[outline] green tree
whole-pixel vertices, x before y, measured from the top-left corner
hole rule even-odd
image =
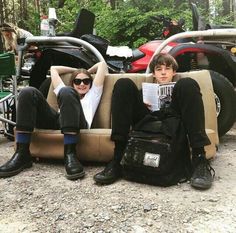
[[[157,0],[150,0],[149,4],[145,4],[145,1],[137,0],[133,0],[129,1],[126,1],[115,10],[113,10],[108,7],[99,12],[96,23],[97,34],[109,39],[113,45],[127,45],[131,47],[136,47],[146,42],[154,39],[160,37],[163,27],[162,22],[154,21],[151,16],[164,15],[170,18],[178,20],[182,17],[182,14],[185,15],[186,25],[189,25],[189,20],[191,20],[191,12],[187,7],[187,3],[183,3],[179,5],[179,9],[186,9],[181,11],[181,16],[178,10],[174,7],[170,8],[170,2],[173,6],[175,1],[169,1],[169,4],[165,4],[163,4],[163,1]]]
[[[40,16],[43,14],[48,14],[48,8],[52,7],[56,8],[57,16],[60,22],[58,23],[57,32],[70,32],[73,28],[80,9],[85,8],[91,11],[96,15],[95,26],[98,35],[106,38],[114,45],[128,45],[132,47],[136,47],[145,42],[160,36],[163,25],[159,22],[152,20],[152,16],[163,15],[177,20],[182,18],[186,21],[185,26],[187,30],[191,30],[192,26],[192,21],[189,3],[191,1],[196,3],[202,15],[209,7],[209,11],[214,13],[204,15],[207,21],[216,24],[232,24],[232,18],[236,18],[235,10],[236,8],[234,0],[214,0],[214,5],[209,5],[209,1],[197,0],[148,0],[150,1],[139,0],[65,0],[0,0],[0,19],[1,23],[6,21],[14,23],[30,31],[35,35],[39,35]],[[59,5],[64,7],[58,9]]]

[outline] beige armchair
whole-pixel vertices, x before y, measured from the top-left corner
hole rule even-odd
[[[114,84],[118,79],[126,77],[132,79],[140,89],[142,82],[152,82],[153,80],[152,75],[131,73],[129,74],[125,74],[108,74],[105,80],[104,89],[101,101],[95,116],[91,129],[82,129],[80,135],[77,147],[78,155],[81,160],[88,161],[106,162],[112,159],[114,144],[110,139],[111,129],[111,97]],[[189,77],[193,78],[199,83],[202,93],[205,111],[206,132],[211,141],[211,145],[205,147],[207,158],[214,158],[216,151],[216,146],[219,141],[217,131],[217,125],[216,110],[213,89],[209,72],[205,70],[203,71],[195,71],[182,73],[178,73],[179,78]],[[32,141],[30,147],[30,151],[34,157],[45,158],[56,158],[60,159],[63,158],[63,151],[64,147],[63,142],[63,136],[59,130],[51,130],[35,129],[32,135]],[[53,108],[57,109],[57,103],[56,98],[51,85],[47,99],[49,103]],[[67,84],[70,78],[71,74],[67,74],[63,76],[63,81]]]

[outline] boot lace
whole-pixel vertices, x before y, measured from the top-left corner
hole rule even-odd
[[[108,163],[108,164],[102,172],[102,174],[110,173],[112,169],[113,170],[118,170],[120,167],[118,162],[114,160],[112,160],[112,161]]]
[[[196,168],[195,175],[199,177],[206,177],[210,174],[213,179],[215,176],[215,171],[211,166],[208,160],[202,157],[201,157],[199,162]]]

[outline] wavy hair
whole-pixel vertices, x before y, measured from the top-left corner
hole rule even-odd
[[[18,31],[18,27],[13,24],[9,23],[2,23],[4,24],[0,25],[0,29],[4,42],[4,47],[6,51],[14,51],[16,54],[17,45]],[[12,36],[8,37],[2,33],[4,32],[8,32],[12,34],[10,35]]]

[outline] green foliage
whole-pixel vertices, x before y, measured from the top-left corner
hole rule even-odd
[[[222,16],[223,13],[222,2],[223,1],[215,0],[214,5],[213,4],[210,8],[210,14],[204,16],[209,20],[207,21],[211,23],[209,24],[218,25],[229,25],[236,26],[236,22],[231,19],[234,19],[233,11],[231,14],[224,16]]]
[[[163,26],[161,22],[158,22],[152,19],[152,16],[163,15],[172,19],[178,20],[182,17],[185,21],[185,30],[192,30],[192,16],[188,0],[178,1],[178,6],[175,0],[150,0],[146,1],[142,0],[122,0],[116,1],[118,4],[116,9],[111,9],[109,1],[99,0],[66,0],[63,8],[57,9],[58,0],[40,0],[42,9],[40,9],[41,14],[48,14],[48,7],[55,7],[59,22],[56,29],[57,33],[64,32],[70,32],[74,27],[76,19],[81,8],[85,8],[91,11],[96,15],[95,24],[95,28],[98,35],[109,40],[112,45],[126,45],[132,47],[137,47],[146,42],[160,37]],[[40,15],[36,10],[32,0],[28,2],[28,19],[22,19],[21,24],[35,35],[39,35]],[[215,0],[217,3],[215,7],[217,13],[216,17],[205,15],[206,21],[217,24],[232,24],[232,16],[221,17],[221,0]],[[204,9],[199,9],[200,13],[204,14]]]
[[[64,7],[60,9],[57,9],[57,18],[59,19],[59,23],[57,28],[57,32],[68,32],[72,31],[76,19],[80,8],[77,0],[69,0],[71,1],[66,1]]]
[[[65,1],[65,4],[63,8],[59,9],[57,9],[57,16],[60,22],[57,28],[57,32],[71,32],[74,27],[75,22],[81,9],[84,8],[93,12],[96,16],[107,7],[107,3],[106,5],[103,0],[92,0],[88,1],[84,0],[80,1],[76,0],[71,0],[69,1]]]
[[[39,24],[40,26],[40,18],[38,13],[34,12],[31,14],[31,18],[26,22],[26,26],[25,28],[29,30],[33,35],[39,35],[40,33]]]
[[[127,45],[131,47],[136,47],[148,41],[152,40],[156,38],[160,38],[163,26],[162,22],[158,22],[152,19],[151,16],[163,15],[173,19],[179,20],[184,14],[184,19],[187,21],[186,25],[190,25],[189,20],[191,20],[191,14],[190,10],[185,8],[187,3],[181,4],[181,9],[186,9],[181,11],[174,8],[170,8],[170,4],[161,4],[161,0],[151,0],[148,5],[145,1],[139,1],[127,1],[121,5],[118,9],[112,10],[108,7],[99,12],[96,25],[97,34],[110,40],[111,44],[116,45]],[[174,1],[171,3],[174,4]]]
[[[40,35],[40,16],[38,12],[36,10],[34,6],[30,5],[29,4],[28,13],[31,16],[27,19],[28,20],[24,19],[18,21],[18,26],[29,31],[34,35]]]

